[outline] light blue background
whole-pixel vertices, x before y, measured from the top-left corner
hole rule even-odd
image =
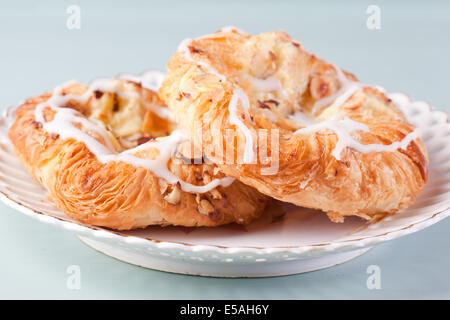
[[[450,3],[443,1],[398,1],[365,1],[293,2],[193,1],[140,2],[136,1],[1,1],[0,9],[0,108],[16,104],[23,99],[39,94],[66,80],[75,79],[86,82],[97,77],[111,77],[122,72],[138,73],[147,69],[164,69],[166,62],[182,39],[212,32],[226,25],[234,25],[252,33],[283,29],[303,43],[306,48],[354,73],[365,83],[379,84],[391,90],[409,93],[413,98],[430,102],[440,109],[450,111],[449,93],[450,55]],[[38,222],[0,204],[0,298],[78,298],[229,299],[368,298],[450,298],[450,219],[415,234],[380,245],[359,258],[340,266],[301,275],[264,279],[219,279],[177,275],[145,269],[120,262],[103,255],[84,245],[70,233]],[[366,25],[366,9],[371,3],[381,7],[381,30],[367,30]],[[382,290],[368,290],[366,268],[373,264],[381,266]],[[67,8],[72,3],[81,7],[81,30],[66,29]],[[81,290],[68,290],[66,269],[70,265],[79,265],[81,269]]]

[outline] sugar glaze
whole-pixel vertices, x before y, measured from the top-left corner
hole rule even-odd
[[[76,110],[69,108],[63,108],[63,106],[72,100],[82,104],[86,103],[94,91],[99,90],[106,92],[114,92],[125,98],[135,97],[134,94],[119,92],[115,86],[110,85],[112,80],[100,79],[91,83],[87,91],[81,95],[74,95],[72,94],[62,95],[63,89],[75,82],[72,81],[56,88],[50,98],[46,101],[36,106],[35,113],[36,120],[42,123],[43,129],[50,133],[58,134],[61,139],[67,139],[71,138],[84,143],[89,150],[97,157],[98,161],[105,163],[122,161],[136,167],[142,167],[151,171],[158,177],[163,179],[172,184],[179,183],[182,189],[187,192],[204,193],[209,191],[219,186],[229,186],[235,179],[227,177],[220,179],[215,179],[203,186],[193,185],[182,180],[171,172],[168,168],[168,162],[174,153],[178,145],[182,142],[188,140],[180,130],[175,130],[168,136],[144,143],[135,148],[127,150],[121,153],[115,152],[105,130],[84,117]],[[159,149],[159,155],[153,160],[141,158],[135,155],[140,151],[144,150],[154,148]],[[76,127],[75,123],[81,124],[84,129],[88,131],[93,132],[100,136],[105,144],[100,142],[92,136]],[[56,113],[51,121],[46,121],[44,117],[44,111],[47,107],[51,109]]]

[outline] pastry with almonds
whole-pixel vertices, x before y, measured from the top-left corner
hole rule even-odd
[[[324,210],[334,222],[342,222],[345,216],[355,215],[368,220],[375,220],[384,215],[394,213],[409,206],[426,184],[428,163],[427,151],[416,129],[381,89],[360,83],[355,76],[305,50],[302,45],[283,32],[271,32],[253,35],[228,27],[206,36],[183,41],[168,63],[167,72],[158,94],[174,114],[177,123],[205,154],[213,162],[228,176],[233,177],[271,197],[300,206]]]
[[[146,227],[150,225],[215,226],[231,223],[246,224],[261,214],[268,198],[253,188],[225,175],[214,164],[198,163],[184,155],[182,145],[189,141],[177,127],[170,112],[157,96],[156,92],[145,86],[144,80],[150,83],[151,74],[144,79],[99,79],[86,86],[73,82],[57,87],[53,92],[30,99],[17,109],[16,118],[9,131],[9,136],[17,156],[34,179],[48,191],[48,198],[71,217],[83,223],[123,230]]]

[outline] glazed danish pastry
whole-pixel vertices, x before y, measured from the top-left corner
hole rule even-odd
[[[92,82],[89,87],[72,82],[56,88],[53,94],[46,94],[30,99],[17,109],[15,121],[8,132],[19,160],[35,180],[48,190],[50,200],[70,216],[84,223],[124,230],[152,225],[213,226],[234,222],[244,224],[259,216],[264,208],[267,197],[240,182],[225,176],[213,164],[197,164],[187,161],[180,147],[186,139],[171,120],[170,112],[159,99],[156,93],[136,82],[122,79],[103,79]]]
[[[166,76],[159,91],[160,96],[173,112],[178,124],[203,151],[213,146],[207,157],[221,168],[224,173],[279,200],[325,211],[333,221],[340,222],[348,215],[356,215],[366,219],[376,219],[385,214],[394,212],[409,206],[426,183],[428,162],[426,149],[417,131],[384,93],[373,87],[362,84],[352,75],[304,50],[301,45],[283,32],[270,32],[256,36],[231,28],[224,28],[216,33],[199,38],[184,40],[168,63]],[[272,172],[263,169],[274,168]]]

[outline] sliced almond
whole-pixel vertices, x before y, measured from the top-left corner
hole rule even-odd
[[[213,199],[219,200],[222,199],[222,194],[215,188],[216,189],[212,189],[210,192],[213,197]]]
[[[181,192],[178,186],[175,186],[171,192],[167,194],[163,199],[171,204],[176,205],[180,203],[181,199]]]
[[[214,212],[214,207],[208,200],[204,199],[202,199],[199,204],[198,207],[199,214],[200,213],[204,215],[208,215],[213,212]]]
[[[274,73],[277,67],[276,62],[276,56],[272,51],[258,50],[258,52],[252,56],[250,63],[250,70],[253,75],[257,78],[261,79],[265,79],[270,76]]]
[[[316,100],[322,99],[334,93],[338,90],[338,83],[336,79],[331,75],[323,74],[321,75],[317,75],[312,78],[309,85],[309,90],[312,98]]]

